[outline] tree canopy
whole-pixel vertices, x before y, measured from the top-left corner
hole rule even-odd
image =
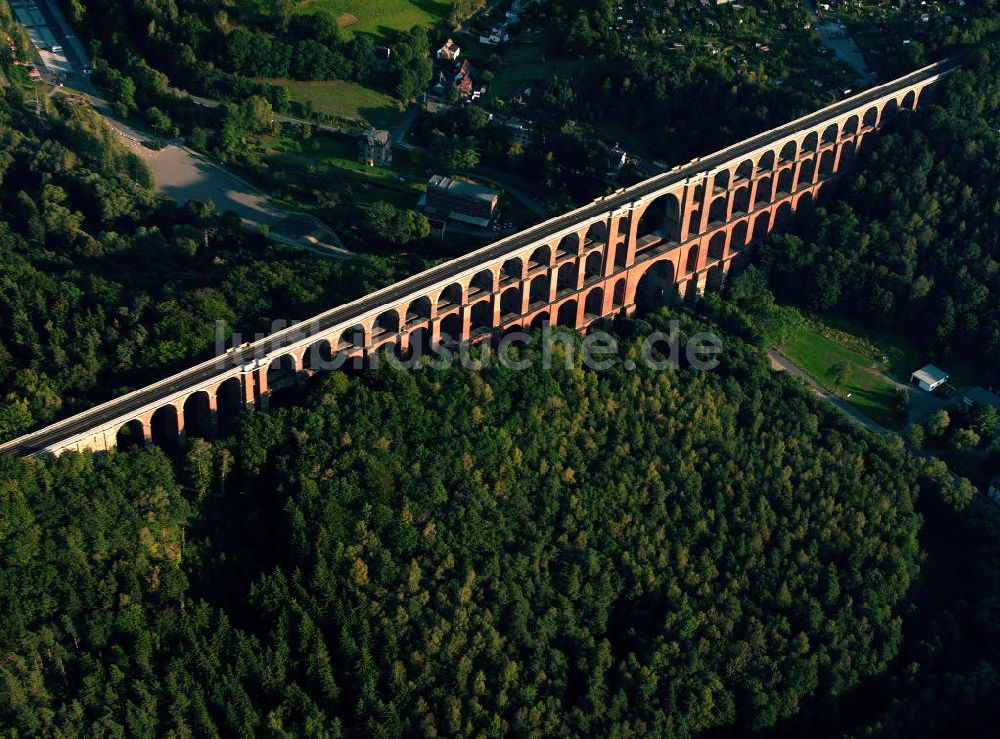
[[[899,330],[919,341],[941,363],[958,355],[994,367],[1000,362],[1000,176],[1000,136],[995,125],[1000,107],[1000,86],[995,73],[1000,47],[993,45],[970,54],[965,63],[916,113],[898,116],[887,134],[881,135],[869,160],[840,186],[837,198],[803,221],[794,234],[772,238],[761,250],[760,258],[776,296],[818,312],[839,311],[872,322],[877,326]]]
[[[423,266],[423,262],[406,258],[359,257],[346,262],[271,244],[263,236],[244,230],[235,214],[216,215],[210,206],[192,202],[182,207],[153,198],[151,174],[141,160],[125,149],[109,126],[88,108],[57,101],[40,119],[18,103],[12,87],[0,100],[0,313],[0,439],[8,439],[29,429],[151,381],[215,350],[218,320],[224,322],[224,336],[236,331],[247,337],[271,330],[272,320],[301,320],[333,304],[359,297]],[[393,222],[405,238],[419,238],[426,222],[398,217]]]
[[[900,604],[918,571],[916,489],[937,484],[898,444],[863,434],[769,368],[758,354],[732,339],[720,370],[585,370],[576,362],[543,370],[536,349],[522,350],[535,368],[377,370],[352,378],[336,372],[317,384],[303,406],[246,416],[234,439],[192,444],[178,479],[158,449],[94,457],[70,454],[51,462],[2,460],[4,653],[0,723],[34,734],[79,728],[136,734],[289,732],[293,734],[626,733],[683,735],[717,726],[771,726],[813,697],[841,695],[864,676],[882,672],[900,646]],[[632,357],[648,324],[626,323],[620,336]]]

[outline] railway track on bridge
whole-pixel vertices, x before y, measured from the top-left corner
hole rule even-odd
[[[469,254],[441,264],[349,303],[332,309],[299,324],[200,364],[171,377],[100,405],[0,446],[0,453],[23,456],[32,455],[57,446],[62,442],[171,398],[182,392],[254,367],[261,359],[342,325],[354,322],[383,306],[401,303],[427,289],[519,251],[576,230],[581,224],[611,212],[629,208],[672,185],[705,176],[737,160],[780,142],[799,132],[812,129],[828,121],[857,111],[896,92],[948,74],[960,66],[958,60],[946,60],[840,101],[820,110],[644,181],[565,214],[508,237]]]

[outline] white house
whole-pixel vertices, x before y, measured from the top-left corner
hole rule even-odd
[[[911,382],[918,385],[923,390],[930,392],[942,385],[950,378],[947,373],[933,365],[927,365],[911,374]]]
[[[446,43],[438,50],[436,55],[438,60],[457,60],[460,55],[461,49],[452,39],[448,39]]]

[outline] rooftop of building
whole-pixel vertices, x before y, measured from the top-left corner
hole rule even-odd
[[[479,199],[491,204],[498,196],[497,192],[486,187],[467,181],[451,177],[439,175],[432,175],[427,183],[428,191],[435,190],[444,191],[465,197]]]
[[[980,406],[992,406],[1000,411],[1000,396],[982,387],[976,386],[966,391],[963,395],[964,400],[969,404]]]
[[[390,132],[386,130],[371,128],[364,130],[363,137],[371,144],[376,144],[387,145],[390,141]]]
[[[945,381],[949,378],[948,373],[933,365],[929,364],[912,373],[912,378],[921,381],[931,385]]]

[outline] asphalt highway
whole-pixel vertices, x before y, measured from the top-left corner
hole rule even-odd
[[[713,169],[804,129],[813,128],[826,121],[864,106],[896,90],[957,68],[960,63],[949,60],[921,70],[834,104],[809,115],[663,174],[499,241],[465,256],[439,265],[350,303],[325,312],[308,321],[278,332],[260,341],[235,350],[147,387],[108,402],[0,446],[0,453],[22,456],[38,453],[91,430],[98,429],[187,389],[194,389],[287,347],[300,346],[307,337],[317,336],[338,325],[349,324],[374,310],[403,302],[431,286],[462,274],[480,265],[486,265],[509,253],[545,240],[584,221],[628,205],[645,196],[699,174]]]

